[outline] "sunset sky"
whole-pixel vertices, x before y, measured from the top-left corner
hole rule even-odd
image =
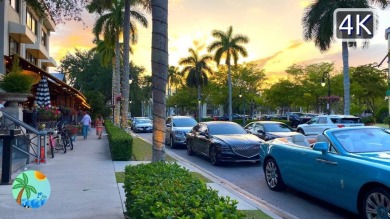
[[[225,32],[229,26],[233,26],[233,34],[242,34],[247,36],[251,42],[245,45],[248,52],[248,57],[239,59],[243,62],[249,62],[254,61],[259,67],[264,68],[271,83],[284,76],[284,70],[289,66],[295,63],[300,64],[308,64],[325,61],[335,63],[337,70],[341,70],[342,63],[341,48],[341,41],[335,41],[329,51],[322,53],[315,47],[313,42],[304,42],[301,22],[304,9],[311,1],[305,0],[275,0],[271,1],[249,0],[236,1],[232,0],[170,0],[169,5],[168,25],[169,33],[169,65],[177,65],[180,58],[187,57],[189,48],[194,48],[194,41],[199,45],[207,45],[214,40],[210,33],[214,30],[221,30]],[[95,17],[85,12],[84,20],[86,27],[80,23],[70,22],[64,25],[59,23],[56,32],[51,33],[51,43],[50,54],[59,64],[61,59],[67,52],[72,53],[75,48],[82,49],[89,49],[94,46],[92,42],[94,38],[91,32]],[[388,48],[384,33],[386,28],[390,27],[390,9],[384,11],[376,10],[379,17],[379,23],[376,35],[370,42],[369,48],[365,49],[360,48],[350,49],[350,66],[362,65],[375,62],[379,63],[384,58]],[[147,74],[151,74],[151,15],[147,15],[150,26],[146,29],[138,25],[139,33],[138,43],[134,48],[134,55],[129,55],[136,65],[145,66]],[[387,63],[383,63],[382,67],[387,67]]]

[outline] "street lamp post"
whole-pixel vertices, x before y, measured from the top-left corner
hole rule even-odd
[[[323,87],[324,87],[326,83],[325,82],[325,77],[327,77],[328,90],[327,99],[327,112],[329,116],[331,112],[330,107],[330,97],[331,93],[330,86],[330,73],[328,72],[324,72],[322,76],[321,85]]]
[[[245,97],[244,97],[243,96],[241,92],[241,90],[239,96],[241,98],[243,97],[243,99],[242,98],[243,101],[243,126],[247,125],[246,124],[246,120],[245,109]]]
[[[130,92],[130,88],[131,88],[130,85],[131,85],[133,80],[132,79],[130,76],[128,81],[129,83],[129,90],[130,94],[129,95],[129,104],[128,111],[130,111],[126,114],[129,116],[127,116],[129,120],[129,117],[131,117],[131,105],[132,101],[130,97],[131,92]]]

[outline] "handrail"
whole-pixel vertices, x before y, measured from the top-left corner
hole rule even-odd
[[[18,148],[18,145],[12,145],[12,146],[25,154],[30,155],[36,158],[37,163],[40,164],[41,162],[46,163],[46,159],[44,159],[46,150],[46,139],[47,131],[45,130],[40,131],[33,127],[1,110],[2,116],[0,124],[0,131],[9,131],[11,126],[15,126],[15,128],[20,127],[22,127],[26,129],[30,135],[26,135],[28,133],[24,133],[24,129],[21,129],[22,135],[25,139],[29,139],[27,141],[28,148],[29,149],[25,150],[21,148]],[[8,123],[4,120],[8,120],[12,122],[13,123]],[[36,138],[36,142],[35,144],[32,140]],[[31,149],[33,153],[30,152],[30,147]],[[36,136],[31,136],[31,135],[35,135]]]
[[[45,131],[40,131],[33,127],[25,123],[6,113],[2,110],[0,110],[2,112],[3,116],[4,117],[10,120],[20,126],[33,133],[37,135],[45,135],[48,133]]]

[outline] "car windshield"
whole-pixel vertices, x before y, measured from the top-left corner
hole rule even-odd
[[[369,128],[365,129],[344,130],[340,129],[339,131],[333,132],[333,135],[346,151],[353,153],[376,152],[390,151],[390,134],[387,130],[379,128],[376,129]]]
[[[137,119],[136,122],[139,123],[151,123],[151,120],[147,119]]]
[[[361,123],[360,118],[331,118],[331,121],[334,123],[348,124],[353,123]]]
[[[293,131],[285,124],[281,123],[269,123],[267,124],[263,124],[264,126],[265,131],[268,132],[289,132]]]
[[[240,125],[233,123],[216,123],[212,124],[208,124],[209,134],[214,135],[223,135],[240,134],[247,134],[247,133]]]
[[[197,123],[197,122],[194,118],[190,118],[190,117],[188,118],[174,118],[173,122],[173,126],[176,127],[192,127],[196,125]]]

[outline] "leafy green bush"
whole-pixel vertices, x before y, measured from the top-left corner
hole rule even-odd
[[[209,189],[205,184],[175,163],[171,163],[155,162],[157,163],[143,164],[135,166],[127,166],[125,170],[125,180],[124,187],[126,195],[126,214],[132,218],[155,218],[159,219],[174,218],[194,218],[198,219],[217,218],[244,218],[245,215],[237,210],[237,201],[229,199],[231,197],[219,197],[217,191]]]
[[[127,133],[118,127],[116,127],[113,123],[109,121],[105,121],[105,125],[106,131],[108,134],[109,145],[111,153],[112,159],[113,160],[119,160],[123,161],[128,160],[132,157],[133,142],[133,138]]]
[[[375,122],[375,117],[373,116],[368,116],[364,117],[361,117],[361,119],[362,123],[366,124],[375,123],[376,121]]]
[[[383,123],[389,125],[389,129],[390,127],[390,116],[386,116],[385,118],[384,116]]]

